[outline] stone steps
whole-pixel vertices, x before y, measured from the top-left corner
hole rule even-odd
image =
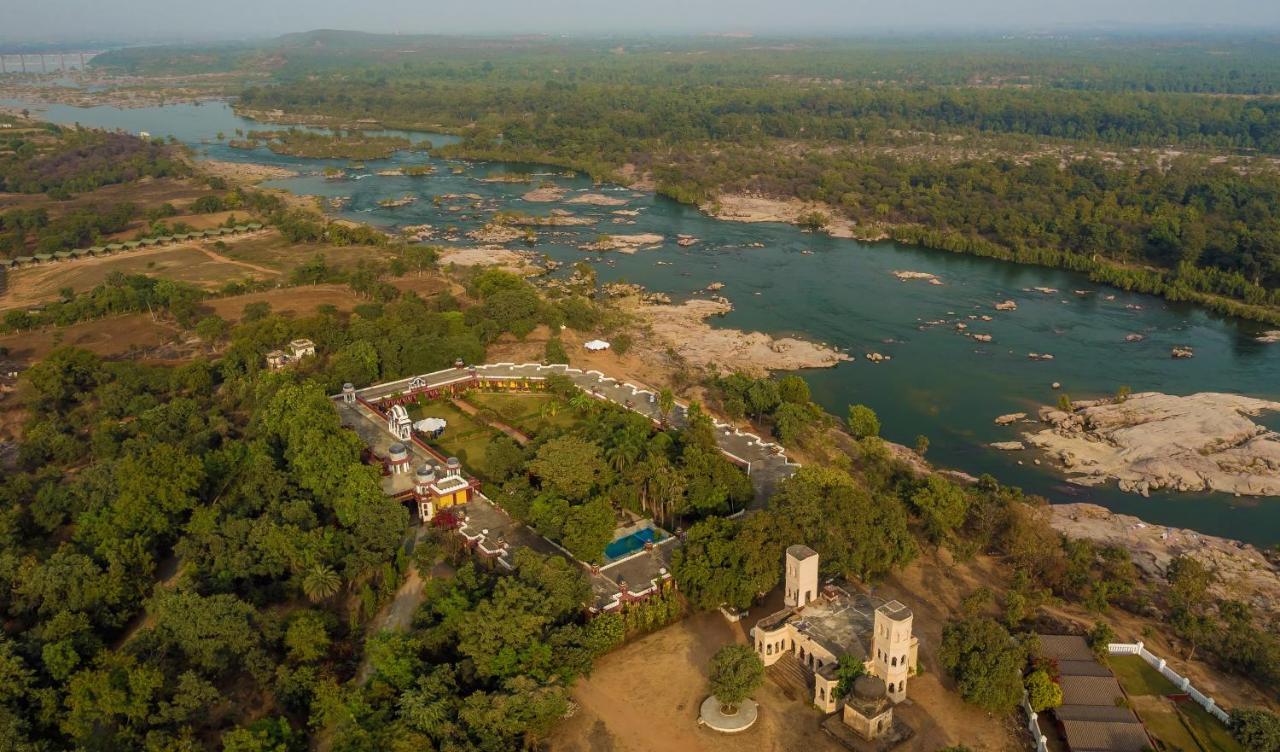
[[[803,666],[795,656],[788,652],[774,664],[768,667],[768,675],[790,698],[804,702],[811,702],[813,693],[813,687],[812,674],[807,667]]]

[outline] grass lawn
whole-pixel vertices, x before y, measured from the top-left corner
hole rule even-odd
[[[1127,694],[1133,696],[1155,695],[1160,696],[1179,693],[1180,691],[1177,687],[1138,655],[1120,655],[1108,657],[1108,664]]]
[[[1193,702],[1178,703],[1178,710],[1206,751],[1243,752],[1243,748],[1239,744],[1232,736],[1227,726],[1211,715],[1199,705]]]
[[[558,396],[546,393],[490,392],[473,391],[466,396],[467,401],[479,408],[486,408],[494,411],[503,422],[528,435],[535,435],[549,426],[566,427],[574,425],[577,421],[577,417],[567,403]],[[559,408],[556,414],[543,416],[542,412],[545,406],[553,401],[559,403]]]
[[[1201,752],[1201,748],[1180,718],[1172,702],[1160,697],[1143,696],[1135,698],[1134,708],[1152,736],[1162,743],[1168,752]]]
[[[462,412],[447,400],[435,400],[427,403],[426,407],[413,407],[411,415],[415,420],[427,417],[441,418],[447,422],[447,427],[439,439],[428,441],[431,446],[447,456],[457,456],[465,469],[482,477],[489,477],[489,471],[486,461],[486,452],[489,445],[500,433]]]

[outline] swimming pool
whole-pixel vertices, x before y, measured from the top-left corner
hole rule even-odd
[[[629,555],[644,548],[645,544],[656,541],[658,534],[654,528],[644,528],[625,536],[617,539],[608,544],[605,549],[605,559],[612,561]]]

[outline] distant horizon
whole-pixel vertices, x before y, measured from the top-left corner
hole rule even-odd
[[[892,5],[861,0],[796,0],[783,8],[771,0],[651,0],[641,6],[601,7],[586,0],[492,0],[484,5],[434,7],[419,0],[373,0],[359,7],[340,0],[225,0],[215,8],[188,0],[48,0],[8,8],[0,41],[7,44],[126,43],[209,43],[264,40],[285,34],[325,29],[383,34],[462,36],[506,36],[528,34],[579,37],[679,36],[741,33],[759,36],[830,37],[902,36],[944,34],[979,35],[1076,33],[1280,35],[1280,3],[1263,0],[1223,0],[1210,6],[1195,0],[1079,0],[1069,5],[1032,0],[972,0],[964,5],[943,0],[902,0]]]
[[[676,30],[589,30],[554,32],[538,31],[384,31],[365,28],[319,27],[263,32],[251,35],[228,32],[203,34],[181,33],[140,36],[118,35],[78,35],[38,37],[0,33],[0,54],[18,54],[19,48],[28,48],[27,54],[38,54],[38,48],[47,48],[52,55],[59,47],[68,50],[77,47],[182,46],[186,45],[257,44],[287,36],[319,32],[346,32],[385,36],[464,38],[517,38],[544,37],[548,39],[675,39],[718,38],[816,40],[856,40],[948,38],[967,39],[1027,38],[1059,36],[1085,37],[1090,36],[1125,38],[1212,38],[1265,39],[1270,36],[1280,45],[1280,26],[1236,25],[1211,26],[1187,24],[1146,25],[1097,23],[1038,27],[972,28],[946,27],[886,28],[845,31],[806,29],[760,31],[747,29],[727,30],[698,29]]]

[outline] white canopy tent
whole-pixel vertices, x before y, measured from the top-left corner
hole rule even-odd
[[[447,425],[447,421],[437,418],[425,418],[414,423],[415,430],[424,433],[431,434],[445,429]]]
[[[610,342],[597,339],[584,343],[585,348],[590,351],[602,351],[610,348]]]

